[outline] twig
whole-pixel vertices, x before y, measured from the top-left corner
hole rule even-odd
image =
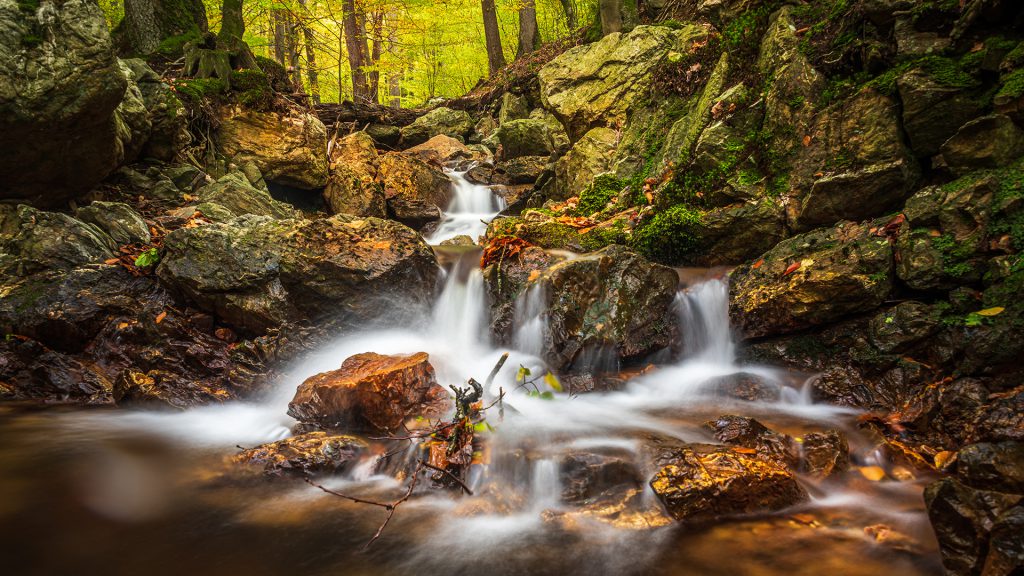
[[[484,386],[485,388],[490,386],[495,378],[497,374],[501,369],[508,358],[510,353],[506,352],[501,356],[496,364],[493,368],[486,380]]]
[[[321,490],[326,493],[353,501],[353,502],[372,505],[385,508],[385,509],[392,510],[395,504],[384,503],[380,502],[362,499],[337,492],[315,483],[308,477],[304,477],[305,482]]]
[[[380,526],[375,534],[363,547],[364,551],[380,537],[393,516],[398,506],[406,501],[410,498],[414,491],[419,479],[419,474],[422,470],[422,460],[413,473],[413,476],[408,489],[404,496],[390,505],[388,508],[388,514],[384,521]]]
[[[437,471],[446,475],[459,484],[466,494],[471,496],[474,495],[473,491],[460,479],[449,471],[440,467],[435,466],[420,459],[417,463],[427,468]]]

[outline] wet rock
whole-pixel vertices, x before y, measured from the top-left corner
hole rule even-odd
[[[465,175],[466,179],[473,183],[485,185],[506,185],[510,183],[507,175],[500,169],[488,162],[484,162],[473,167],[467,171]]]
[[[402,153],[387,153],[380,158],[379,171],[379,179],[383,187],[389,212],[397,220],[418,229],[426,224],[440,219],[440,212],[447,208],[452,198],[451,182],[443,171],[416,158]]]
[[[201,203],[212,203],[224,209],[233,216],[240,216],[248,214],[260,216],[268,216],[276,219],[291,218],[296,216],[296,211],[288,204],[276,200],[266,191],[253,186],[247,178],[240,173],[235,172],[226,175],[216,181],[205,186],[195,192]]]
[[[706,388],[718,394],[753,402],[755,401],[772,402],[778,401],[781,396],[781,390],[778,385],[768,381],[761,377],[750,373],[742,372],[711,379],[705,384]]]
[[[814,432],[804,435],[801,445],[801,470],[813,476],[822,477],[828,477],[834,474],[844,472],[849,468],[849,448],[847,440],[841,432],[834,430],[829,430],[824,432]]]
[[[685,259],[685,263],[700,266],[708,266],[729,265],[754,258],[773,247],[787,236],[784,208],[773,198],[764,198],[754,202],[736,204],[707,211],[702,215],[699,244],[691,256]]]
[[[126,204],[117,202],[110,202],[94,201],[89,205],[77,210],[76,217],[81,221],[93,224],[102,230],[119,246],[134,243],[148,243],[152,237],[145,222],[139,214]]]
[[[491,312],[491,332],[499,340],[505,341],[512,336],[515,301],[526,285],[529,278],[551,265],[553,259],[544,249],[534,246],[529,246],[520,251],[516,258],[505,259],[504,261],[489,263],[483,271]]]
[[[531,283],[545,294],[546,319],[544,355],[550,365],[560,370],[588,371],[590,363],[608,353],[613,361],[638,360],[670,345],[674,332],[672,306],[679,278],[671,268],[651,263],[622,247],[614,245],[550,267]]]
[[[237,327],[261,333],[287,322],[317,321],[336,326],[354,326],[375,318],[413,313],[432,298],[438,268],[432,251],[415,232],[396,222],[337,214],[330,218],[309,221],[272,219],[265,217],[245,216],[226,222],[176,230],[165,236],[163,258],[157,272],[164,283],[189,297],[200,307]]]
[[[245,450],[232,458],[234,463],[261,466],[265,474],[275,476],[287,474],[306,475],[344,472],[357,462],[360,455],[366,450],[367,446],[365,442],[354,436],[333,434],[322,431],[315,431]]]
[[[678,449],[662,457],[663,465],[650,482],[651,487],[668,511],[677,521],[698,522],[729,516],[778,510],[807,500],[807,495],[791,473],[779,464],[749,456],[724,447],[696,447]]]
[[[234,399],[234,395],[228,390],[211,383],[200,381],[183,381],[175,374],[159,370],[150,370],[146,372],[126,368],[113,383],[112,394],[115,404],[127,406],[167,407],[181,409]]]
[[[432,418],[441,418],[450,407],[448,395],[437,383],[426,353],[422,352],[407,356],[386,356],[373,353],[358,354],[345,360],[340,369],[313,376],[302,383],[289,405],[288,414],[300,421],[319,424],[326,427],[340,426],[386,433],[395,431],[409,418],[420,416]]]
[[[871,310],[881,305],[891,291],[893,279],[893,251],[888,239],[871,232],[886,222],[873,225],[844,222],[833,228],[819,230],[790,238],[781,242],[759,259],[756,267],[752,264],[741,266],[732,272],[730,286],[730,316],[746,338],[775,335],[834,322],[847,315]]]
[[[931,307],[922,303],[913,301],[906,301],[898,304],[892,308],[871,318],[869,336],[874,347],[885,353],[899,352],[907,350],[913,345],[937,333],[941,327],[939,321]]]
[[[491,148],[499,151],[497,156],[504,159],[511,159],[526,156],[549,156],[554,150],[554,143],[547,126],[543,120],[525,118],[527,119],[511,120],[500,125],[497,129],[485,142]]]
[[[410,125],[401,128],[401,145],[407,147],[414,146],[422,143],[439,134],[458,139],[466,139],[474,128],[474,122],[467,112],[443,107],[439,107],[419,117]]]
[[[730,415],[724,415],[715,420],[705,422],[704,427],[712,431],[716,439],[726,444],[743,447],[755,451],[754,456],[778,463],[789,468],[795,468],[799,460],[799,448],[796,442],[790,436],[772,431],[753,418]]]
[[[554,188],[549,198],[556,200],[564,200],[578,195],[594,182],[595,177],[611,170],[618,137],[615,131],[608,128],[599,127],[587,131],[555,164]]]
[[[370,177],[345,165],[336,165],[331,174],[324,192],[324,200],[332,214],[348,214],[357,216],[383,218],[387,216],[386,198],[383,188]]]
[[[543,174],[547,167],[548,156],[522,156],[501,162],[499,165],[499,169],[503,170],[510,184],[533,184]]]
[[[459,235],[443,241],[439,244],[442,246],[475,246],[476,244],[472,237],[465,235]]]
[[[600,41],[571,48],[545,65],[538,74],[541,99],[545,108],[553,112],[566,127],[571,137],[578,138],[590,128],[598,124],[608,125],[625,120],[625,114],[638,99],[646,95],[651,79],[652,70],[665,59],[670,51],[687,53],[693,43],[703,40],[707,34],[706,28],[695,25],[687,25],[677,30],[659,26],[638,26],[628,33],[613,33],[604,36]]]
[[[1007,493],[1024,494],[1024,443],[1013,441],[994,443],[987,442],[968,445],[957,452],[956,469],[957,478],[963,483],[974,488],[986,490],[994,490]]]
[[[144,158],[152,158],[167,162],[174,161],[189,142],[191,137],[188,132],[188,116],[183,105],[169,86],[144,60],[135,58],[121,61],[122,65],[130,70],[130,79],[137,86],[152,126],[140,155]]]
[[[1013,565],[1014,548],[1019,549],[1021,531],[1009,535],[1007,529],[1019,523],[1022,495],[974,489],[953,478],[946,478],[928,485],[924,494],[929,517],[938,540],[944,566],[950,574],[981,574],[992,556],[992,565],[1005,564]],[[994,552],[990,549],[994,535],[997,539],[998,547]],[[1012,569],[1008,572],[992,572],[1002,574],[1012,574]],[[1021,558],[1017,556],[1016,561],[1019,569]]]
[[[9,338],[0,340],[0,400],[15,400],[42,401],[52,403],[111,404],[113,384],[106,373],[92,362],[84,361],[50,349],[36,341]]]
[[[1017,127],[1009,117],[999,114],[994,114],[973,120],[965,124],[948,140],[941,146],[941,153],[947,164],[956,171],[963,171],[978,168],[995,168],[1007,165],[1024,153],[1024,131]]]
[[[562,486],[562,500],[571,503],[580,503],[596,498],[606,491],[627,488],[637,489],[642,487],[643,479],[629,453],[615,452],[610,453],[577,451],[566,455],[562,460],[560,466],[560,482]]]
[[[26,10],[18,4],[9,2],[0,7],[0,147],[5,153],[0,156],[0,179],[4,184],[0,197],[47,207],[57,206],[90,189],[115,169],[124,159],[124,144],[118,140],[118,119],[114,112],[124,99],[129,82],[122,71],[113,51],[104,15],[95,3],[83,1],[47,2],[44,9]]]
[[[217,147],[224,155],[239,164],[254,162],[267,181],[284,186],[310,190],[322,188],[326,185],[328,177],[328,161],[326,155],[327,134],[324,125],[312,114],[284,116],[274,113],[235,108],[228,111],[220,120],[220,124],[214,136]]]

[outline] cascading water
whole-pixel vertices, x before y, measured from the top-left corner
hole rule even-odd
[[[475,184],[467,180],[464,172],[448,171],[447,173],[452,182],[453,199],[441,222],[428,240],[433,245],[460,235],[469,235],[474,241],[486,231],[487,225],[505,206],[504,200],[494,194],[489,187]]]
[[[701,423],[725,413],[750,414],[767,423],[779,418],[794,432],[833,426],[848,413],[834,407],[815,405],[796,391],[778,401],[752,402],[723,397],[717,383],[743,373],[781,384],[784,374],[771,368],[738,364],[729,325],[727,280],[713,277],[681,292],[676,299],[684,350],[681,360],[633,379],[620,391],[544,399],[516,389],[515,376],[520,364],[542,375],[546,294],[538,287],[527,291],[516,304],[514,350],[489,391],[488,403],[504,390],[504,420],[493,409],[485,415],[494,432],[485,433],[490,455],[486,465],[473,467],[469,481],[475,495],[456,497],[446,492],[423,489],[399,511],[385,538],[374,546],[389,546],[384,569],[375,564],[366,571],[394,573],[479,572],[478,563],[487,562],[489,573],[566,573],[566,565],[537,552],[539,546],[555,546],[579,568],[595,573],[675,573],[654,563],[663,538],[696,551],[707,545],[727,550],[749,535],[727,533],[719,538],[692,533],[680,541],[670,532],[652,530],[651,518],[662,518],[652,492],[643,482],[617,494],[624,498],[599,507],[609,493],[595,493],[582,517],[562,497],[571,483],[565,467],[570,455],[584,463],[610,456],[644,474],[650,474],[645,448],[651,437],[686,442],[712,442]],[[145,433],[164,436],[188,454],[230,451],[237,444],[249,446],[286,437],[293,422],[285,413],[297,385],[308,376],[336,368],[350,355],[370,351],[386,354],[426,351],[443,386],[485,377],[504,350],[490,344],[485,286],[479,267],[479,249],[446,251],[451,263],[431,316],[420,324],[346,335],[310,355],[281,378],[278,389],[263,402],[209,406],[175,414],[147,412],[69,416],[63,422],[77,442],[90,435],[101,443]],[[924,516],[893,510],[892,503],[920,497],[911,492],[820,487],[811,510],[841,509],[841,513],[914,529]],[[483,233],[484,223],[499,205],[486,187],[473,186],[455,172],[456,200],[431,242],[463,233]],[[364,457],[347,476],[325,480],[326,487],[381,501],[403,487],[391,474],[404,466],[378,467],[374,458],[383,448]],[[330,513],[341,515],[335,530],[351,534],[339,553],[334,572],[343,574],[353,559],[343,551],[360,547],[377,525],[355,520],[373,515],[354,503],[351,508],[330,508]],[[324,510],[321,498],[333,498],[310,487],[290,485],[274,494],[290,509]],[[263,495],[236,503],[230,522],[248,525],[268,503]],[[405,445],[394,458],[412,462],[418,453],[414,445]],[[496,543],[501,542],[502,562],[512,562],[506,571],[492,562]],[[706,569],[704,573],[737,573],[726,561],[722,570]],[[561,516],[576,518],[578,523],[553,521]],[[333,548],[329,545],[314,550],[318,557]]]

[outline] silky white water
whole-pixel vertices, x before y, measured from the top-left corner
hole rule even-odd
[[[490,187],[472,183],[465,178],[466,172],[446,171],[452,182],[453,199],[436,230],[427,238],[428,242],[435,245],[460,235],[467,235],[475,241],[486,232],[487,225],[505,206],[504,200],[493,193]]]

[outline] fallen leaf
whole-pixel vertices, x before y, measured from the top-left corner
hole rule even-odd
[[[810,135],[805,135],[803,138],[803,146],[806,147],[810,146],[812,139]]]
[[[534,270],[530,272],[527,281],[531,282],[535,280],[540,277],[541,273],[540,270]]]
[[[731,451],[742,454],[749,454],[747,455],[757,454],[757,451],[754,449],[743,447],[733,447]]]
[[[984,309],[977,312],[978,315],[989,317],[998,315],[1002,313],[1005,309],[1004,307],[992,307],[990,308]]]
[[[215,337],[221,340],[230,343],[232,343],[237,339],[233,331],[227,328],[217,328],[214,333]]]
[[[953,462],[956,456],[956,453],[952,451],[941,451],[934,456],[934,467],[941,470]]]
[[[162,322],[166,317],[167,315],[167,311],[163,311],[157,315],[155,319],[155,323],[158,324]]]
[[[764,259],[760,259],[752,265],[752,269],[757,269],[763,265],[764,263]]]
[[[801,266],[801,262],[794,262],[787,267],[782,276],[786,276],[798,270]]]
[[[119,259],[115,258],[111,258],[106,260],[105,259],[104,264],[106,264],[111,265],[119,263]]]
[[[882,468],[877,466],[867,466],[858,468],[858,470],[863,477],[871,481],[877,482],[885,478],[886,474]]]

